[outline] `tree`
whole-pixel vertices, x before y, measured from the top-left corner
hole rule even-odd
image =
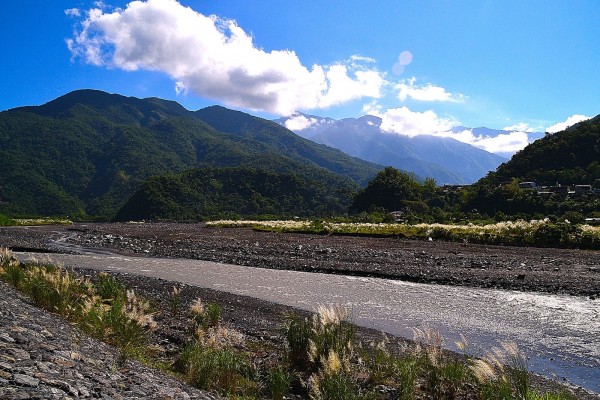
[[[380,207],[388,211],[392,211],[402,209],[403,201],[414,201],[421,200],[422,187],[412,176],[402,172],[392,167],[388,167],[378,173],[376,177],[370,182],[366,188],[362,190],[355,196],[350,212],[355,213],[366,211],[372,208]]]

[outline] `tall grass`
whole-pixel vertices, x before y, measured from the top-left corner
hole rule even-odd
[[[589,249],[600,249],[600,227],[585,225],[577,225],[571,224],[566,221],[554,223],[548,220],[516,221],[508,221],[485,225],[465,224],[424,224],[388,223],[345,223],[322,221],[216,221],[208,222],[206,226],[233,227],[250,227],[256,230],[282,232],[343,235],[392,236],[413,239],[430,240],[439,240],[485,244],[544,247],[575,247]]]
[[[319,307],[315,314],[307,318],[289,317],[282,335],[285,342],[285,356],[275,348],[270,348],[269,362],[264,361],[264,348],[257,352],[258,362],[248,350],[246,335],[222,324],[220,307],[214,303],[205,304],[200,298],[190,305],[188,315],[190,338],[169,368],[197,387],[240,399],[270,398],[280,400],[291,396],[324,400],[353,399],[390,399],[411,400],[416,398],[501,400],[510,399],[537,400],[560,400],[573,399],[567,394],[540,393],[532,388],[525,356],[512,344],[504,343],[479,360],[465,356],[450,355],[443,351],[443,337],[431,329],[415,329],[414,346],[408,348],[394,347],[386,337],[381,342],[363,346],[356,338],[354,327],[348,323],[349,313],[342,307]],[[89,278],[77,278],[60,268],[38,261],[22,266],[7,249],[0,249],[0,279],[9,282],[30,296],[36,304],[66,317],[91,334],[120,347],[124,354],[136,355],[145,351],[149,334],[156,328],[148,303],[111,276],[102,273],[94,283]],[[465,349],[465,340],[458,347]]]
[[[89,278],[77,278],[61,268],[46,262],[35,260],[25,265],[14,259],[8,250],[0,248],[0,278],[8,282],[29,296],[36,305],[59,315],[79,325],[83,330],[92,335],[119,347],[128,353],[145,345],[148,332],[157,327],[149,311],[149,306],[147,302],[137,297],[133,291],[128,291],[115,279],[105,274],[101,274],[96,285]]]
[[[201,299],[197,299],[191,304],[189,312],[194,338],[185,348],[179,356],[174,365],[176,371],[183,374],[189,383],[199,388],[216,391],[223,395],[230,396],[256,396],[259,392],[259,386],[256,380],[256,372],[248,357],[236,348],[242,347],[245,341],[244,335],[220,324],[221,307],[214,303],[204,304]]]

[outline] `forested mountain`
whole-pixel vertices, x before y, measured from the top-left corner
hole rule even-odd
[[[0,213],[81,216],[89,215],[111,218],[148,177],[204,166],[232,167],[236,166],[255,167],[280,173],[293,172],[300,177],[310,176],[335,188],[364,184],[383,167],[347,156],[339,151],[298,138],[293,133],[281,128],[270,122],[219,107],[205,109],[195,113],[187,110],[177,103],[154,98],[141,99],[91,90],[78,90],[41,106],[20,107],[0,113]],[[228,134],[213,127],[223,118],[228,122]]]
[[[199,220],[210,217],[221,217],[228,218],[242,216],[272,215],[292,217],[323,216],[346,213],[356,188],[341,179],[332,187],[331,183],[292,173],[279,173],[258,169],[241,167],[217,168],[207,167],[187,171],[177,174],[170,174],[149,178],[118,213],[116,219],[120,221],[169,219],[174,220]]]
[[[565,185],[576,184],[592,184],[600,179],[600,115],[592,119],[578,123],[563,131],[548,135],[532,143],[516,154],[507,162],[501,165],[496,171],[485,178],[482,182],[500,183],[513,178],[526,181],[535,181],[540,184],[551,185],[558,183]]]
[[[570,220],[600,214],[600,196],[594,193],[575,193],[568,195],[567,188],[573,190],[575,185],[591,185],[596,188],[600,188],[600,115],[594,118],[577,124],[563,131],[547,135],[532,143],[516,154],[507,162],[503,164],[494,172],[489,174],[470,188],[463,208],[467,210],[476,209],[489,215],[499,212],[509,215],[519,214],[532,215],[563,215],[570,213]],[[519,187],[518,182],[534,182],[539,186],[553,186],[553,190],[561,188],[565,191],[556,190],[554,195],[550,188],[541,193]]]
[[[373,116],[367,116],[337,120],[306,115],[300,115],[310,122],[309,126],[294,128],[297,134],[313,141],[337,148],[352,156],[413,173],[418,176],[434,178],[440,184],[459,184],[472,183],[484,176],[488,171],[492,171],[507,159],[453,139],[423,135],[412,137],[385,132],[380,129],[381,119]],[[282,118],[275,121],[285,127],[288,118]]]

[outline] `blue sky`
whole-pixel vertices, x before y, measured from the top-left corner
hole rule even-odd
[[[146,2],[70,0],[36,1],[0,1],[0,30],[3,52],[0,110],[43,103],[75,89],[92,88],[138,97],[154,96],[174,100],[193,110],[212,104],[220,104],[270,118],[299,111],[333,118],[356,117],[368,113],[381,116],[393,132],[410,135],[448,131],[450,126],[487,127],[518,132],[543,131],[576,115],[566,123],[600,114],[600,23],[600,1],[527,1],[445,0],[367,1],[195,0],[150,0]],[[477,141],[465,133],[462,141]]]

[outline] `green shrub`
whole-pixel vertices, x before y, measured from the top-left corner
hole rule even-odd
[[[267,383],[268,391],[271,396],[272,400],[283,400],[285,396],[290,392],[291,386],[292,378],[289,372],[283,367],[279,366],[280,367],[273,368],[269,370],[267,378]]]
[[[122,284],[115,278],[111,276],[106,273],[100,273],[96,285],[97,294],[101,297],[102,300],[111,300],[124,299],[126,291]]]
[[[14,226],[17,224],[16,221],[2,214],[0,214],[0,226]]]
[[[13,258],[11,251],[6,248],[0,248],[0,277],[7,282],[19,289],[24,279],[24,272],[20,264],[17,260]]]
[[[309,348],[312,331],[310,320],[306,318],[301,318],[295,315],[288,318],[285,329],[285,336],[287,347],[287,355],[288,361],[292,367],[300,371],[304,371],[308,370],[311,364],[309,356]]]
[[[228,348],[213,348],[197,342],[184,349],[177,363],[179,370],[184,373],[189,383],[201,389],[217,391],[223,395],[230,396],[247,395],[254,395],[258,393],[258,386],[251,380],[255,374],[250,362],[242,354]]]
[[[193,331],[200,328],[206,330],[212,327],[218,326],[221,318],[221,307],[215,303],[204,304],[200,298],[197,298],[190,306],[190,312],[193,324]]]
[[[209,325],[211,327],[217,326],[220,322],[221,318],[221,308],[219,304],[215,303],[209,303],[206,307],[206,314]]]

